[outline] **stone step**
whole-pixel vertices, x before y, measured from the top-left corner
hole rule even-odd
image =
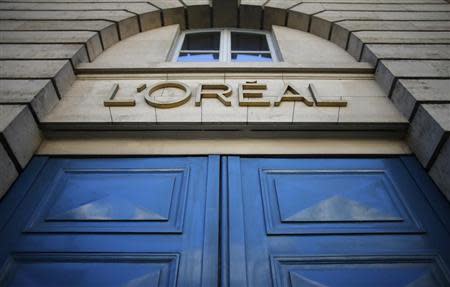
[[[450,32],[420,32],[410,31],[406,32],[402,31],[362,31],[352,33],[350,37],[347,50],[354,57],[359,60],[361,56],[364,44],[436,44],[450,44]]]
[[[450,61],[426,60],[381,60],[378,65],[376,71],[375,76],[379,85],[381,86],[386,93],[390,94],[396,79],[406,78],[417,79],[423,78],[446,79],[450,79]]]
[[[20,20],[0,20],[0,30],[4,31],[8,31],[12,30],[17,31],[84,31],[94,31],[99,32],[104,50],[110,47],[119,41],[119,37],[117,27],[114,22],[98,20],[100,21],[69,21],[38,21],[34,20],[30,21]]]
[[[28,10],[26,11],[2,10],[0,13],[0,19],[3,20],[107,20],[117,22],[119,33],[121,39],[124,39],[135,34],[139,33],[139,24],[138,17],[133,13],[122,11],[104,11],[100,10],[94,11],[32,11]]]
[[[393,90],[391,99],[396,106],[403,114],[407,119],[412,119],[420,104],[435,104],[450,103],[450,79],[437,80],[431,79],[410,80],[402,79],[397,81]]]
[[[81,44],[0,44],[0,59],[19,59],[23,60],[30,59],[40,60],[47,59],[54,59],[59,60],[63,59],[70,60],[75,68],[80,63],[89,61],[85,46]]]
[[[39,43],[46,44],[56,43],[61,44],[81,44],[86,45],[86,49],[89,56],[90,61],[94,60],[103,50],[98,32],[82,31],[15,31],[0,31],[0,43],[9,44],[21,44],[26,43],[35,44]]]
[[[75,74],[69,61],[65,60],[46,60],[48,61],[40,60],[28,60],[24,61],[18,60],[2,60],[0,63],[0,79],[51,79],[55,86],[58,96],[62,97],[70,88],[75,79]]]
[[[331,29],[334,22],[346,20],[376,20],[380,21],[389,20],[402,21],[435,20],[443,20],[447,21],[450,20],[450,13],[446,12],[408,12],[386,11],[381,12],[361,11],[325,11],[312,16],[311,19],[310,32],[323,38],[328,39],[331,34]]]
[[[411,123],[407,138],[408,143],[420,162],[427,168],[430,168],[438,155],[439,155],[442,145],[447,138],[450,132],[450,104],[422,104],[418,109]]]
[[[36,116],[38,121],[41,121],[55,106],[59,101],[56,91],[51,81],[52,80],[0,80],[0,104],[26,104],[31,108],[34,115]]]
[[[418,45],[396,44],[368,44],[364,46],[363,52],[361,57],[361,61],[370,63],[375,66],[376,66],[379,60],[388,59],[402,59],[406,60],[411,59],[424,59],[433,60],[446,59],[450,60],[450,45]]]
[[[352,32],[361,31],[450,31],[450,21],[354,21],[351,20],[347,21],[342,21],[334,24],[332,28],[330,40],[346,50],[351,31]]]

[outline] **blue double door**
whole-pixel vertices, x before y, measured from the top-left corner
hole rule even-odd
[[[72,159],[36,157],[0,203],[0,286],[262,286],[449,286],[450,246],[450,207],[413,157],[373,159],[295,159],[226,157],[210,156],[206,157],[185,157],[109,159]]]

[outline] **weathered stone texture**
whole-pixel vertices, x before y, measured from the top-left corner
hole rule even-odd
[[[391,99],[398,109],[402,112],[405,117],[410,118],[413,116],[420,104],[424,103],[429,104],[433,103],[437,104],[442,103],[450,103],[450,79],[438,80],[429,79],[415,80],[408,80],[404,79],[397,82],[394,88]]]
[[[440,146],[445,138],[444,138],[450,131],[450,104],[443,104],[437,105],[423,104],[418,109],[411,123],[411,127],[408,136],[408,142],[412,150],[416,155],[420,162],[426,167],[430,167],[438,154]]]
[[[69,89],[75,79],[74,71],[69,61],[64,61],[60,60],[56,61],[44,61],[38,60],[28,61],[7,60],[3,61],[0,61],[0,79],[52,79],[60,96],[63,96]]]
[[[12,184],[17,176],[18,176],[18,172],[15,167],[13,163],[9,157],[2,144],[0,144],[0,196],[0,200]]]
[[[430,170],[429,173],[432,178],[450,202],[450,141],[447,137],[447,139],[435,161]]]
[[[55,107],[59,100],[54,87],[50,80],[0,80],[0,104],[29,104],[37,118],[40,121]]]
[[[34,152],[38,147],[41,141],[41,134],[37,125],[29,109],[24,105],[0,105],[0,134],[10,149],[21,168],[24,168],[33,155]]]

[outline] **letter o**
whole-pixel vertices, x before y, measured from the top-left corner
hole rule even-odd
[[[175,82],[164,82],[153,85],[149,88],[149,92],[144,97],[146,102],[150,105],[156,108],[172,108],[180,106],[188,102],[191,97],[191,90],[188,86],[183,83],[173,81]],[[169,102],[157,100],[152,94],[156,91],[165,88],[177,88],[184,91],[184,95],[178,99]]]

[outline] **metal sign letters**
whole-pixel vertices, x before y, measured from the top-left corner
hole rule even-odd
[[[239,106],[246,107],[267,107],[272,106],[276,107],[280,106],[282,102],[291,101],[303,102],[306,106],[313,107],[346,107],[348,102],[341,100],[321,100],[314,85],[311,82],[308,87],[308,94],[303,94],[296,89],[290,84],[285,84],[278,97],[271,100],[264,97],[264,93],[267,89],[267,85],[256,81],[247,81],[238,85],[238,100]],[[137,93],[144,92],[144,97],[147,104],[156,108],[174,108],[183,105],[189,101],[192,95],[192,91],[190,87],[183,83],[176,81],[167,81],[157,83],[149,87],[144,84],[139,85],[136,89]],[[202,100],[207,98],[217,99],[225,106],[231,106],[232,87],[227,84],[206,84],[198,84],[195,95],[195,106],[201,106]],[[117,98],[116,95],[119,89],[119,85],[116,82],[111,89],[107,98],[104,101],[104,107],[112,107],[135,106],[134,96]],[[167,88],[176,88],[183,92],[178,95],[168,97],[164,95],[163,90]]]

